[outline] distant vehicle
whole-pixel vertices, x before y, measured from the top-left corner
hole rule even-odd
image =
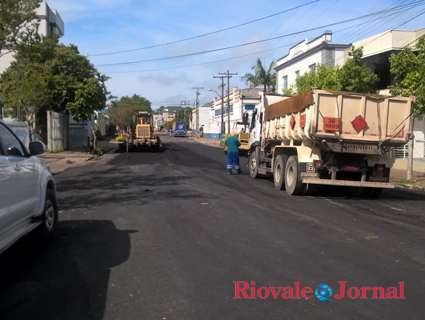
[[[187,134],[186,123],[181,121],[177,121],[173,123],[173,127],[171,132],[170,135],[175,137],[180,136],[186,136]]]
[[[14,133],[0,119],[0,235],[0,254],[20,238],[35,229],[46,239],[52,239],[57,227],[58,213],[56,195],[56,185],[47,165],[35,156],[44,152],[44,145],[40,142],[30,142],[29,151]]]

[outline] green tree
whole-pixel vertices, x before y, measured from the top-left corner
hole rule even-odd
[[[376,93],[376,84],[379,80],[378,76],[370,71],[370,69],[360,61],[363,55],[362,47],[357,49],[353,46],[349,53],[350,59],[341,67],[338,65],[331,66],[329,68],[322,64],[317,64],[317,71],[311,71],[297,78],[294,88],[290,88],[294,91],[301,93],[307,91],[309,88],[314,87],[330,90],[357,92],[364,93]]]
[[[3,49],[13,49],[20,43],[25,42],[29,39],[35,36],[38,26],[38,21],[36,16],[35,9],[39,7],[39,1],[35,0],[2,0],[0,3],[0,57],[7,52],[2,52]]]
[[[416,96],[416,101],[413,106],[411,123],[413,127],[414,117],[422,118],[425,113],[425,36],[422,36],[419,40],[414,49],[407,47],[404,50],[397,54],[392,54],[389,59],[391,68],[390,71],[394,75],[396,82],[395,86],[393,85],[389,86],[390,92],[393,95],[410,96]],[[409,180],[413,178],[413,152],[409,152],[409,156],[407,170],[407,179]],[[412,136],[409,142],[409,150],[413,151],[414,137]]]
[[[72,115],[75,120],[88,120],[95,110],[101,110],[105,108],[109,93],[106,88],[107,77],[101,74],[85,56],[80,55],[77,47],[72,44],[68,46],[64,45],[60,45],[56,47],[55,59],[52,60],[52,68],[54,75],[50,81],[51,97],[51,109],[57,111],[64,111]]]
[[[105,108],[108,93],[105,84],[108,78],[97,71],[87,58],[79,54],[77,47],[73,45],[68,46],[58,43],[58,36],[50,35],[39,39],[30,45],[22,44],[18,46],[15,58],[19,58],[19,64],[16,60],[5,70],[0,79],[0,92],[5,107],[19,108],[24,111],[25,120],[28,126],[33,127],[34,119],[34,114],[51,110],[59,112],[64,111],[68,114],[72,114],[75,120],[89,120],[95,110],[101,110]],[[37,92],[36,96],[32,98],[28,94]],[[35,80],[33,73],[38,75]],[[31,128],[27,132],[30,134]]]
[[[376,84],[379,80],[379,77],[370,70],[361,60],[363,53],[363,47],[356,49],[353,45],[349,53],[352,58],[347,61],[342,67],[340,77],[339,75],[342,90],[345,91],[365,93],[377,93]]]
[[[118,127],[121,134],[129,127],[131,126],[132,122],[132,118],[136,111],[134,106],[126,102],[120,101],[114,101],[109,106],[107,110],[107,114],[112,123]]]
[[[416,96],[416,102],[414,105],[413,111],[414,115],[420,117],[425,114],[425,36],[422,36],[419,40],[414,49],[407,47],[404,50],[397,54],[392,54],[389,59],[391,68],[390,71],[394,75],[396,82],[395,86],[391,85],[389,87],[391,94],[405,96]]]
[[[259,86],[263,86],[264,92],[274,92],[276,84],[276,78],[275,73],[273,69],[275,63],[273,60],[270,64],[267,70],[264,68],[260,58],[257,58],[256,64],[251,68],[255,73],[247,73],[240,79],[243,81],[251,88],[255,88]]]
[[[151,103],[150,101],[145,98],[140,96],[140,95],[135,94],[134,93],[132,97],[125,96],[120,99],[120,101],[128,104],[134,107],[136,112],[137,111],[145,111],[152,112]]]
[[[27,127],[27,145],[29,145],[31,135],[33,134],[33,126],[35,119],[35,115],[37,111],[46,107],[50,101],[49,97],[48,80],[51,76],[49,67],[45,64],[24,60],[22,63],[22,68],[20,72],[20,76],[19,85],[17,82],[17,78],[16,69],[7,69],[2,75],[0,83],[0,86],[2,94],[2,99],[5,104],[10,107],[19,107]]]
[[[296,79],[295,87],[296,88],[292,89],[298,93],[302,93],[308,90],[313,87],[330,90],[342,90],[339,78],[341,72],[341,68],[337,65],[328,68],[323,64],[318,63],[315,71],[311,71],[301,76]]]

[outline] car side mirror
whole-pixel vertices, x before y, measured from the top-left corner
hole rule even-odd
[[[38,141],[36,142],[30,142],[29,146],[29,150],[31,155],[38,155],[43,153],[44,152],[44,148],[45,146],[42,142]]]

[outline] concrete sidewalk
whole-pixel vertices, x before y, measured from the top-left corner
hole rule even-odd
[[[94,162],[101,159],[103,156],[94,155],[87,149],[83,148],[55,153],[50,153],[46,152],[38,156],[41,160],[49,165],[51,173],[54,174],[64,171],[70,168],[79,166]],[[118,147],[118,142],[114,140],[110,141],[98,141],[98,145],[102,150],[104,154]]]

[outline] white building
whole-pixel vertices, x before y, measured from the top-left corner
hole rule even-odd
[[[209,103],[200,108],[199,124],[204,126],[204,137],[219,140],[220,138],[222,118],[223,118],[224,129],[223,133],[229,133],[229,117],[227,103],[227,99],[229,96],[230,122],[230,132],[240,132],[244,126],[236,123],[242,122],[244,113],[246,113],[250,116],[255,106],[260,103],[260,89],[244,89],[240,90],[235,86],[228,96],[227,93],[223,99],[223,106],[221,97],[214,99],[213,103]],[[192,122],[196,124],[196,113],[193,113]]]
[[[305,73],[316,70],[317,63],[325,64],[326,68],[336,64],[343,65],[344,63],[344,53],[346,49],[351,47],[350,44],[332,44],[332,31],[325,31],[322,35],[310,41],[307,38],[289,49],[289,53],[285,56],[277,60],[277,64],[274,68],[276,72],[276,81],[277,93],[282,93],[282,90],[287,89],[294,85],[297,78]]]
[[[199,107],[199,126],[196,121],[197,117],[196,113],[197,109],[196,108],[192,110],[191,128],[192,128],[193,135],[197,135],[197,130],[201,126],[205,127],[204,128],[204,137],[210,138],[214,138],[210,135],[207,136],[207,132],[211,132],[212,128],[214,128],[214,124],[212,120],[212,103],[208,103],[204,105]]]
[[[47,3],[43,1],[40,1],[40,6],[36,9],[36,13],[39,20],[38,34],[45,36],[51,32],[57,35],[62,36],[64,35],[64,23],[61,17],[58,12],[54,9],[50,9]],[[0,74],[7,68],[14,59],[14,53],[13,49],[5,49],[1,51],[2,55],[0,61]]]

